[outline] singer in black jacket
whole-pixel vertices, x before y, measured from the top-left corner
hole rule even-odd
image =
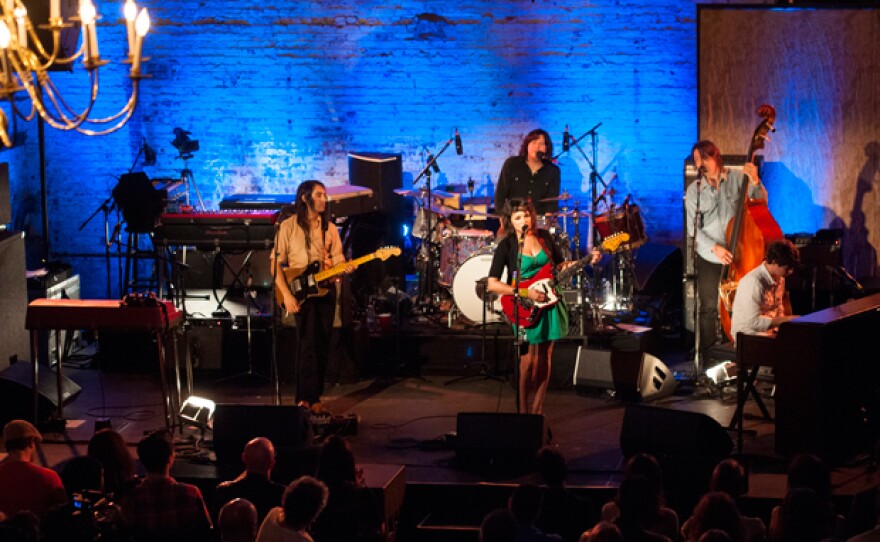
[[[537,213],[541,214],[558,211],[558,202],[541,202],[540,200],[559,196],[561,179],[560,169],[549,160],[553,155],[553,145],[548,133],[542,129],[535,129],[528,133],[524,139],[518,155],[507,158],[501,170],[495,192],[495,210],[500,213],[505,203],[512,198],[529,199],[533,202]]]

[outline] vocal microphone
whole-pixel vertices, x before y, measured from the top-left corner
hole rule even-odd
[[[143,140],[144,165],[148,166],[152,166],[156,164],[157,159],[156,150],[149,146],[145,137]]]
[[[539,160],[545,163],[552,163],[552,161],[550,157],[548,157],[546,153],[542,151],[538,151],[536,154]]]
[[[622,203],[622,205],[621,206],[625,208],[628,207],[631,194],[628,194]]]
[[[563,152],[568,152],[570,148],[570,139],[571,139],[568,125],[566,125],[565,128],[563,136]]]
[[[462,141],[459,132],[459,131],[456,127],[455,131],[455,135],[454,137],[456,153],[458,155],[463,155],[463,150]]]

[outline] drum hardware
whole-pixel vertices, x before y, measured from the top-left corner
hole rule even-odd
[[[570,195],[567,191],[563,191],[563,193],[556,197],[545,198],[537,201],[544,203],[551,202],[557,202],[566,201],[572,198],[571,193]]]

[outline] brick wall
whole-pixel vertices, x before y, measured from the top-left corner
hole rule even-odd
[[[203,195],[213,207],[226,194],[237,192],[291,192],[299,181],[316,177],[332,185],[347,183],[347,150],[401,152],[410,180],[421,168],[425,147],[437,151],[458,126],[464,141],[464,157],[456,156],[453,148],[441,157],[441,183],[476,180],[479,193],[489,194],[503,160],[518,149],[522,136],[535,126],[548,129],[559,152],[565,124],[578,136],[599,122],[598,169],[616,184],[618,202],[628,193],[640,206],[651,240],[678,243],[681,229],[681,167],[696,135],[696,3],[678,0],[574,2],[560,0],[512,1],[466,0],[455,2],[401,0],[393,3],[361,0],[256,2],[155,0],[138,3],[150,9],[153,25],[145,46],[146,69],[153,77],[142,82],[138,108],[128,125],[112,135],[96,138],[46,129],[46,143],[52,249],[89,278],[83,281],[84,297],[104,296],[103,261],[71,254],[102,253],[103,225],[100,215],[81,232],[76,229],[110,193],[119,175],[129,170],[144,138],[160,152],[156,166],[141,168],[152,177],[177,177],[183,165],[171,143],[175,126],[191,131],[202,147],[188,164]],[[118,62],[125,50],[120,2],[98,2],[102,54],[114,62],[102,70],[98,115],[110,114],[124,101],[132,86]],[[32,234],[39,234],[39,184],[36,123],[18,124],[19,146],[3,155],[11,164],[18,223],[35,222]],[[585,201],[590,169],[587,160],[575,149],[560,158],[564,187]],[[81,103],[84,71],[78,66],[75,73],[54,76],[73,104]],[[585,154],[591,156],[589,137],[581,143]]]

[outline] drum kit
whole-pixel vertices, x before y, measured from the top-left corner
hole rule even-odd
[[[455,319],[452,315],[461,315],[469,324],[478,325],[505,322],[498,297],[486,291],[486,281],[496,249],[496,234],[487,227],[497,215],[489,212],[490,201],[479,198],[461,198],[461,193],[434,190],[428,202],[427,191],[397,189],[395,194],[413,198],[414,218],[412,235],[422,240],[417,267],[420,277],[420,305],[424,312],[448,312],[450,325]],[[618,315],[632,310],[632,260],[630,251],[647,241],[638,205],[627,205],[598,215],[592,223],[598,243],[624,232],[628,234],[629,242],[614,246],[610,257],[603,262],[604,278],[593,280],[581,274],[570,284],[560,284],[571,311],[601,319],[603,315]],[[591,212],[579,209],[578,201],[571,207],[566,205],[573,197],[565,191],[560,196],[539,201],[560,203],[559,211],[538,216],[537,227],[548,231],[566,260],[581,258],[579,230],[582,220],[591,218]]]

